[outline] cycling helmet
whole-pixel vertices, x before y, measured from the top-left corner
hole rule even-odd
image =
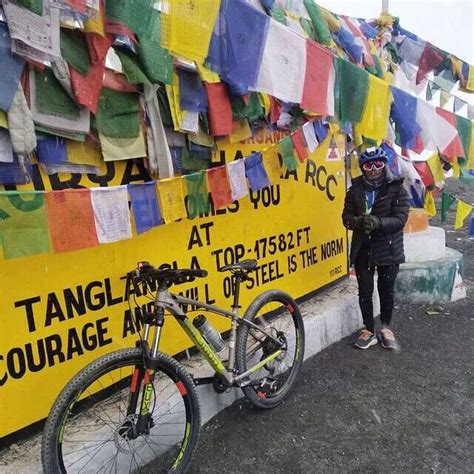
[[[388,158],[384,150],[381,148],[371,147],[373,148],[367,148],[360,156],[359,161],[359,165],[361,166],[365,163],[371,161],[380,160],[386,163],[388,160]]]

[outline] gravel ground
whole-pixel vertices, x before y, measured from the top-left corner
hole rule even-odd
[[[402,348],[399,353],[391,353],[377,346],[363,352],[351,348],[352,337],[333,345],[306,362],[293,393],[280,407],[270,411],[257,411],[242,399],[214,418],[203,430],[199,450],[190,469],[195,473],[248,473],[331,472],[474,472],[474,309],[474,240],[468,238],[467,229],[453,230],[455,206],[452,207],[446,225],[433,218],[432,225],[446,227],[447,245],[462,252],[465,260],[465,282],[469,298],[447,305],[397,304],[394,326]],[[446,189],[465,201],[474,204],[474,187],[457,182],[448,182]],[[427,310],[434,310],[437,314],[428,315]]]

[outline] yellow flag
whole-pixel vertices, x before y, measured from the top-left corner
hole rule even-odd
[[[469,71],[467,80],[466,89],[470,91],[474,91],[474,67],[473,65],[469,65]]]
[[[182,119],[182,112],[180,106],[179,80],[179,78],[175,71],[173,73],[172,80],[172,84],[166,84],[165,86],[171,113],[173,123],[175,131],[179,131],[181,127]]]
[[[386,82],[370,74],[369,75],[369,84],[366,102],[360,123],[355,127],[358,133],[365,137],[375,140],[379,142],[385,138],[387,134],[388,119],[390,110],[390,106],[392,98],[389,86]]]
[[[201,65],[207,55],[210,41],[214,26],[219,10],[220,4],[220,0],[194,0],[190,1],[178,0],[169,0],[170,11],[167,20],[169,23],[169,48],[171,53],[197,62]]]
[[[89,143],[72,140],[66,140],[66,146],[68,158],[68,161],[72,163],[79,164],[95,166],[100,166],[104,161],[102,157],[101,151],[99,147]]]
[[[104,19],[104,14],[103,7],[101,7],[101,2],[99,2],[99,10],[97,10],[95,16],[91,16],[88,20],[85,21],[84,26],[84,31],[88,33],[96,33],[103,37],[106,35]]]
[[[8,123],[7,117],[5,113],[6,112],[0,111],[0,127],[8,129],[9,128]]]
[[[459,229],[463,226],[464,222],[464,220],[468,217],[471,212],[473,208],[472,206],[460,200],[458,200],[454,227],[455,229]]]
[[[205,65],[203,64],[198,65],[196,66],[200,79],[203,81],[210,83],[218,83],[220,82],[220,78],[218,74],[214,72]]]
[[[470,170],[474,168],[474,121],[471,121],[471,139],[470,146],[468,154],[466,168]]]
[[[433,176],[435,183],[437,183],[441,182],[445,180],[445,178],[441,164],[441,160],[439,157],[438,153],[436,151],[427,161],[427,163]]]
[[[167,223],[173,222],[187,217],[186,207],[184,201],[184,194],[183,177],[176,177],[174,178],[169,178],[161,180],[157,182],[157,187],[160,200],[160,205],[164,221]]]
[[[229,142],[232,143],[236,143],[247,139],[252,137],[252,132],[250,128],[249,124],[247,120],[243,120],[239,121],[237,126],[235,129],[229,137]]]
[[[455,157],[452,163],[453,177],[455,179],[459,179],[460,175],[460,169],[458,161],[456,157]]]
[[[280,162],[278,154],[278,145],[273,145],[266,149],[262,151],[262,158],[264,166],[271,183],[274,184],[280,180],[281,168]]]
[[[432,217],[436,215],[436,209],[435,202],[433,197],[432,192],[427,190],[425,196],[424,204],[424,208],[427,212],[428,216]]]
[[[265,115],[267,115],[270,113],[271,105],[270,99],[268,94],[264,93],[260,93],[258,94],[260,101],[260,102],[264,110]]]

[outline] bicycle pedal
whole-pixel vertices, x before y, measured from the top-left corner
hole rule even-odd
[[[269,395],[277,391],[278,389],[278,382],[277,380],[272,378],[267,377],[262,380],[258,386],[257,391],[263,394],[264,395]]]

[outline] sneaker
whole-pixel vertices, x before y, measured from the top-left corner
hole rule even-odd
[[[382,328],[379,335],[380,337],[380,341],[383,348],[393,350],[397,350],[399,346],[392,331],[390,329],[386,328]]]
[[[354,344],[354,347],[361,349],[367,349],[372,346],[377,344],[379,342],[378,341],[376,337],[373,333],[366,329],[363,329]]]

